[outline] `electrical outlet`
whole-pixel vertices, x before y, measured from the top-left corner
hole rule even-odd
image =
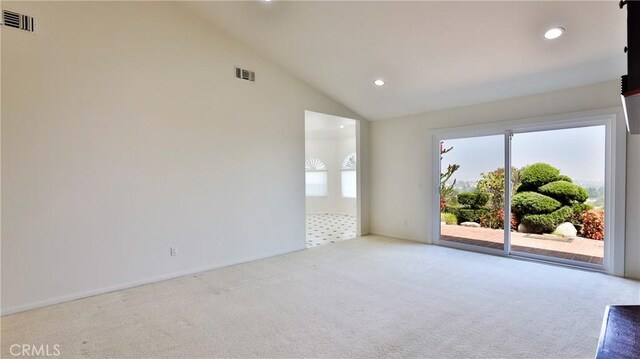
[[[176,256],[177,254],[177,248],[175,247],[170,247],[170,256]]]

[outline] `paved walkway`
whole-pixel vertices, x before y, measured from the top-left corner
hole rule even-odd
[[[527,234],[516,232],[511,232],[511,247],[513,251],[536,254],[597,264],[603,264],[604,245],[604,241],[593,240],[579,237],[568,239],[551,235],[545,235]],[[444,240],[493,248],[502,249],[504,232],[498,229],[466,227],[455,225],[441,225],[441,239]]]

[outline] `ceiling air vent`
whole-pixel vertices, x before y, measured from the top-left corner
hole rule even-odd
[[[244,80],[246,80],[254,82],[255,80],[255,72],[249,70],[243,69],[237,67],[236,66],[235,71],[236,78]]]
[[[2,10],[2,23],[4,26],[18,29],[30,32],[35,32],[35,23],[33,17],[6,10]]]

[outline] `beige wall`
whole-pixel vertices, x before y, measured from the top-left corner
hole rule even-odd
[[[3,2],[2,7],[35,16],[39,33],[32,35],[3,27],[2,32],[2,312],[7,313],[206,269],[305,248],[304,141],[304,110],[363,119],[208,25],[189,12],[169,3],[80,2],[68,3]],[[257,71],[255,84],[233,78],[235,65]],[[362,153],[367,151],[368,122],[361,121]],[[363,197],[363,226],[368,226],[368,201]],[[363,174],[368,175],[367,156],[363,155]],[[169,246],[177,246],[178,256],[170,257]]]
[[[432,214],[429,205],[433,195],[431,138],[433,129],[520,119],[616,107],[620,109],[619,81],[612,81],[590,86],[441,111],[414,115],[401,118],[371,123],[371,154],[372,159],[371,174],[371,232],[428,243],[432,240],[429,227]],[[628,277],[640,278],[640,210],[638,205],[640,201],[639,136],[627,136],[628,148],[626,248],[626,261],[625,272]],[[618,124],[621,129],[625,122],[619,119]]]

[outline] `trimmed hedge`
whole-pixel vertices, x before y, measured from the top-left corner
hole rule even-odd
[[[462,208],[458,210],[457,216],[459,223],[466,222],[473,222],[480,223],[480,219],[484,216],[489,215],[489,210],[484,208],[469,209],[467,208]]]
[[[573,214],[571,207],[565,206],[549,214],[526,215],[522,220],[522,224],[526,226],[530,232],[539,234],[546,233],[552,233],[561,223],[569,221]]]
[[[484,207],[488,201],[490,197],[488,193],[477,191],[472,192],[465,192],[458,194],[457,198],[459,203],[464,206],[470,208],[474,209],[478,209]]]
[[[573,183],[573,180],[568,176],[562,174],[558,176],[557,181],[564,181],[568,182]]]
[[[534,214],[547,214],[552,212],[561,206],[560,202],[552,198],[542,194],[534,192],[522,192],[515,194],[512,198],[512,203],[511,208],[513,213],[519,216]]]
[[[556,181],[560,175],[560,171],[556,168],[546,163],[535,163],[525,168],[522,173],[521,178],[521,185],[518,190],[521,192],[528,190],[535,190],[539,187],[551,182]]]
[[[584,188],[575,184],[565,181],[555,181],[539,187],[538,191],[543,194],[554,198],[566,204],[570,204],[574,202],[582,203],[588,199],[589,195],[588,191]]]
[[[574,224],[582,224],[581,214],[586,211],[591,210],[593,209],[593,205],[585,203],[572,203],[571,206],[573,213],[573,215],[571,221]]]

